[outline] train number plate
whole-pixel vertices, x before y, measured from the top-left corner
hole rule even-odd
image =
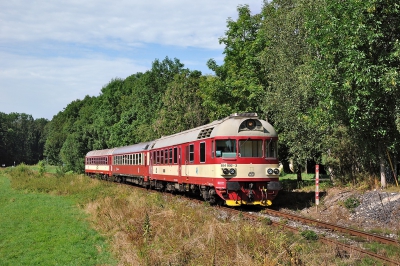
[[[221,163],[221,167],[225,168],[230,167],[237,167],[237,164],[233,164]]]

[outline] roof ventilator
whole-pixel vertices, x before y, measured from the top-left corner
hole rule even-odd
[[[201,139],[210,137],[211,133],[213,129],[214,128],[209,128],[201,130],[199,134],[198,135],[197,139]]]

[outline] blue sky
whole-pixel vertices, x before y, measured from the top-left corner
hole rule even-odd
[[[155,59],[162,60],[166,57],[179,59],[190,70],[200,70],[204,74],[214,74],[205,66],[208,59],[213,58],[222,64],[224,47],[219,45],[218,38],[222,37],[227,29],[226,22],[228,18],[237,19],[237,5],[248,4],[253,14],[260,13],[264,0],[205,0],[201,1],[169,0],[149,0],[145,1],[133,0],[108,1],[104,0],[71,0],[67,1],[53,0],[32,0],[0,1],[0,112],[7,113],[13,112],[30,114],[35,118],[45,118],[50,119],[74,100],[83,99],[86,95],[95,96],[100,94],[101,88],[114,78],[125,78],[132,74],[148,70]]]

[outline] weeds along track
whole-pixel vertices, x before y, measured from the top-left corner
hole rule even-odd
[[[375,241],[383,244],[396,245],[400,247],[399,241],[395,239],[382,236],[365,232],[358,230],[337,225],[330,223],[325,222],[299,216],[292,214],[281,212],[274,210],[268,209],[264,209],[263,213],[278,217],[287,219],[316,227],[322,228],[329,229],[335,232],[339,232],[348,234],[354,236],[360,237],[369,241]]]
[[[349,228],[337,225],[303,217],[274,210],[268,209],[264,209],[262,213],[300,223],[304,225],[311,226],[315,228],[321,228],[328,229],[334,232],[338,232],[362,238],[368,241],[373,241],[389,245],[400,247],[400,244],[398,240]],[[326,244],[333,245],[337,251],[338,255],[344,257],[351,252],[359,252],[361,255],[370,257],[381,261],[387,265],[400,265],[400,261],[391,259],[385,256],[368,251],[354,245],[346,244],[332,238],[328,238],[323,236],[319,236],[318,239]],[[298,232],[302,230],[300,226],[291,226],[280,221],[271,221],[271,224],[275,226],[280,226],[291,231]],[[245,216],[251,219],[259,219],[260,215],[258,214],[246,213]],[[231,211],[237,211],[236,209]]]
[[[243,216],[245,218],[251,220],[258,220],[261,218],[271,216],[279,219],[271,219],[271,225],[280,227],[284,229],[299,233],[305,229],[300,225],[304,225],[312,230],[319,228],[328,229],[336,234],[339,233],[355,236],[370,242],[374,241],[384,244],[400,247],[400,244],[398,240],[349,228],[337,225],[303,217],[291,214],[268,209],[263,209],[257,208],[257,212],[254,212],[248,208],[236,208],[221,206],[216,206],[216,208],[231,214]],[[380,261],[385,265],[400,265],[400,261],[391,259],[387,257],[364,249],[357,246],[357,242],[350,244],[346,244],[335,239],[326,237],[322,235],[318,235],[318,240],[324,243],[335,247],[338,256],[343,257],[350,256],[348,254],[357,253],[361,256],[367,256]],[[166,195],[174,196],[174,193],[164,193],[157,190],[149,189],[138,186],[134,184],[128,183],[129,186],[135,189],[145,190],[152,193],[162,193]],[[186,199],[200,204],[204,204],[202,200],[187,196]],[[287,223],[287,221],[292,221],[297,224],[293,227]]]

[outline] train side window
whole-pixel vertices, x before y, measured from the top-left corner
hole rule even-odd
[[[189,147],[189,162],[192,163],[194,162],[194,144],[190,144]]]
[[[206,144],[207,143],[203,142],[201,143],[200,144],[200,163],[205,163],[206,159]]]
[[[214,140],[212,140],[211,145],[211,158],[214,158],[214,154],[215,146]]]
[[[165,159],[164,157],[165,161],[164,159],[164,164],[168,164],[168,149],[166,149],[164,155],[165,153]]]
[[[173,162],[175,164],[177,164],[177,154],[178,156],[177,151],[177,147],[174,147],[174,151]]]
[[[173,154],[172,151],[172,148],[170,148],[169,151],[169,164],[172,164],[173,155],[172,157]]]
[[[278,141],[270,139],[272,140],[267,140],[265,143],[265,157],[268,158],[277,158],[277,142]]]

